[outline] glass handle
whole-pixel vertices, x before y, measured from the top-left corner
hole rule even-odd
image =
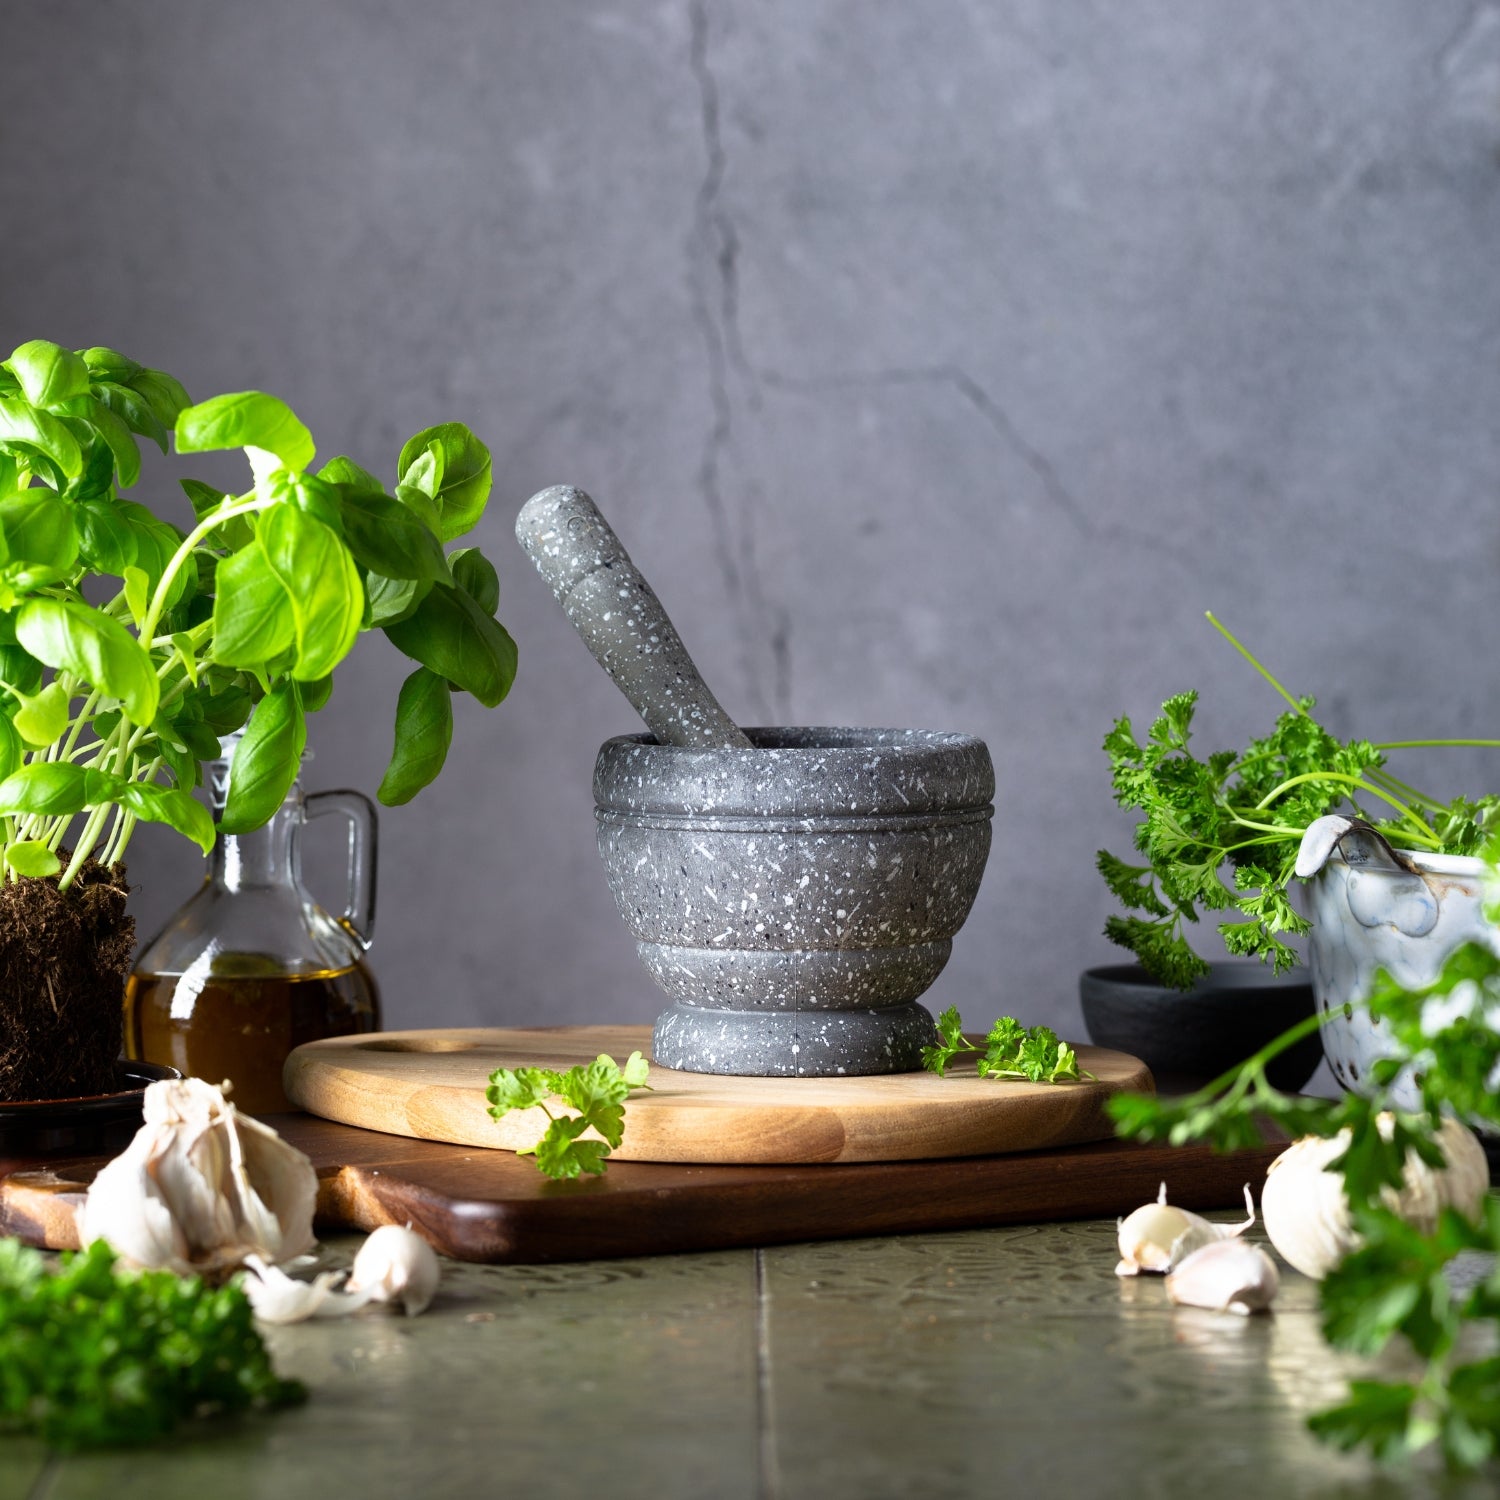
[[[349,826],[347,873],[347,895],[343,922],[366,949],[372,942],[375,918],[378,819],[374,804],[362,793],[349,788],[310,793],[304,798],[305,815],[308,820],[332,813],[344,816]]]

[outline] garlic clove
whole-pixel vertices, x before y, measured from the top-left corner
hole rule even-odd
[[[84,1246],[96,1239],[105,1239],[125,1262],[139,1267],[166,1267],[185,1275],[190,1271],[188,1242],[145,1167],[144,1152],[132,1148],[105,1166],[95,1177],[79,1216],[79,1240]]]
[[[1118,1276],[1131,1276],[1141,1272],[1166,1273],[1188,1256],[1206,1245],[1242,1234],[1256,1222],[1249,1186],[1244,1187],[1248,1219],[1240,1225],[1222,1225],[1211,1222],[1198,1215],[1168,1204],[1166,1184],[1162,1182],[1157,1202],[1141,1207],[1117,1224],[1117,1240],[1121,1258],[1115,1269]]]
[[[430,1245],[408,1226],[383,1225],[371,1233],[356,1255],[348,1284],[350,1290],[366,1293],[373,1301],[399,1302],[408,1316],[419,1314],[431,1303],[441,1275],[438,1260]]]
[[[252,1253],[245,1260],[247,1272],[240,1281],[258,1321],[271,1324],[288,1324],[315,1318],[346,1316],[365,1306],[370,1299],[368,1295],[342,1293],[335,1288],[344,1275],[339,1272],[322,1272],[309,1283],[297,1280]]]
[[[1277,1292],[1280,1279],[1273,1261],[1259,1247],[1231,1237],[1204,1246],[1183,1260],[1166,1278],[1167,1293],[1174,1303],[1245,1315],[1269,1308]]]
[[[1266,1231],[1274,1247],[1291,1266],[1313,1279],[1321,1280],[1345,1255],[1359,1246],[1340,1176],[1327,1168],[1349,1145],[1350,1133],[1347,1129],[1332,1137],[1307,1136],[1291,1145],[1271,1164],[1261,1198]],[[1489,1185],[1488,1163],[1479,1139],[1463,1122],[1446,1118],[1435,1137],[1448,1165],[1438,1171],[1410,1154],[1404,1168],[1402,1190],[1385,1189],[1384,1203],[1425,1235],[1433,1232],[1442,1209],[1451,1206],[1472,1221],[1480,1215]],[[1384,1137],[1389,1139],[1394,1123],[1388,1114],[1376,1122]]]

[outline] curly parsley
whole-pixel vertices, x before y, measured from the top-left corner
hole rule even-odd
[[[1347,804],[1395,846],[1456,854],[1477,853],[1500,805],[1500,796],[1440,803],[1386,772],[1386,750],[1443,744],[1498,745],[1498,741],[1339,741],[1312,717],[1313,697],[1294,698],[1210,613],[1209,620],[1289,704],[1267,736],[1252,741],[1244,751],[1219,751],[1200,759],[1189,746],[1198,695],[1189,691],[1167,699],[1142,743],[1127,716],[1118,719],[1104,741],[1116,801],[1143,814],[1133,838],[1146,863],[1132,863],[1101,849],[1096,867],[1127,914],[1109,917],[1104,931],[1111,940],[1130,950],[1156,980],[1186,990],[1209,966],[1188,942],[1185,929],[1204,913],[1224,913],[1218,929],[1229,953],[1268,961],[1278,973],[1298,962],[1285,937],[1309,930],[1287,897],[1301,838],[1312,821]]]
[[[936,1020],[941,1043],[921,1049],[923,1066],[941,1077],[954,1057],[967,1052],[982,1053],[976,1065],[980,1077],[1045,1082],[1080,1081],[1095,1076],[1079,1069],[1076,1051],[1047,1026],[1025,1027],[1013,1017],[1003,1017],[994,1023],[982,1049],[964,1035],[959,1010],[949,1007]]]
[[[43,1255],[9,1239],[0,1241],[0,1430],[31,1432],[57,1450],[145,1444],[168,1435],[183,1422],[202,1415],[284,1407],[306,1399],[303,1385],[276,1376],[244,1292],[233,1286],[214,1288],[168,1271],[125,1272],[115,1269],[114,1252],[100,1240],[81,1252],[62,1256],[60,1269],[50,1272]]]

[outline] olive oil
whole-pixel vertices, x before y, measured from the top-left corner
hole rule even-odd
[[[258,955],[218,954],[211,972],[176,974],[134,973],[127,984],[124,1023],[126,1053],[130,1059],[165,1064],[214,1083],[232,1081],[231,1101],[250,1115],[292,1109],[281,1085],[283,1060],[294,1047],[314,1039],[374,1031],[380,1026],[380,1006],[376,982],[361,962],[342,969],[295,973],[266,972],[273,966]]]

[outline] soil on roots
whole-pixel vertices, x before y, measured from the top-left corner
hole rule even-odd
[[[126,914],[128,891],[123,864],[107,868],[90,859],[67,891],[59,891],[57,877],[20,879],[0,884],[0,1101],[55,1099],[114,1092],[121,1046],[123,993],[134,946],[134,919]]]

